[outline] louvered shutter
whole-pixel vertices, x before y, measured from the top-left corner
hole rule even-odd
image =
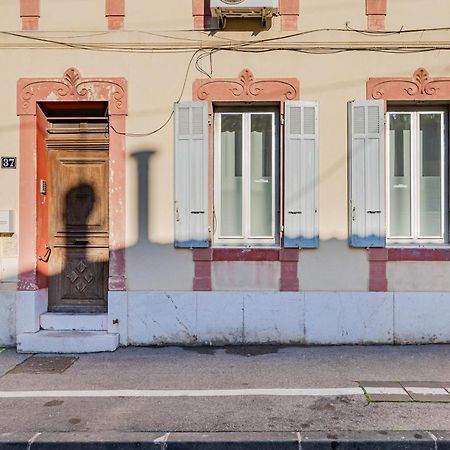
[[[319,216],[318,212],[319,194],[319,137],[318,106],[317,102],[295,101],[286,101],[285,106],[285,125],[284,158],[285,162],[284,189],[284,247],[293,248],[315,248],[319,246]]]
[[[175,247],[208,247],[208,109],[207,102],[198,101],[196,102],[181,102],[175,105],[175,216]]]
[[[378,100],[350,101],[348,105],[349,157],[349,178],[350,182],[349,191],[349,203],[350,245],[357,247],[385,247],[385,195],[384,132],[384,101]]]

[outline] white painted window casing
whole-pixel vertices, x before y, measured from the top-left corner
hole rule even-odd
[[[175,153],[174,157],[175,163],[175,200],[174,204],[175,226],[175,246],[191,248],[202,247],[208,247],[208,106],[208,102],[198,101],[192,102],[182,102],[175,104],[174,117],[175,126],[174,147]]]
[[[447,147],[448,143],[447,130],[447,108],[424,106],[422,107],[393,107],[387,114],[387,175],[386,179],[387,199],[387,243],[391,245],[419,245],[444,244],[448,242],[447,230],[448,198],[447,179],[448,164]]]
[[[284,247],[291,248],[315,248],[319,246],[319,111],[318,102],[298,101],[286,101],[285,106],[284,175]]]
[[[357,247],[385,247],[385,173],[384,116],[385,106],[383,100],[355,100],[348,103],[348,130],[349,160],[348,164],[349,172],[349,225],[350,245]]]
[[[220,108],[214,115],[214,210],[213,215],[214,245],[219,246],[272,246],[278,244],[279,209],[278,142],[277,118],[274,110],[251,108],[253,109],[232,108],[228,110]]]

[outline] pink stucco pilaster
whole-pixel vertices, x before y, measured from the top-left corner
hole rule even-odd
[[[296,31],[298,26],[299,6],[299,0],[279,0],[279,10],[281,18],[281,27],[282,31]]]
[[[113,30],[122,29],[124,24],[125,12],[125,0],[105,0],[105,15],[108,21],[108,29]]]
[[[20,229],[19,240],[19,269],[20,275],[19,280],[18,289],[23,291],[38,290],[36,263],[36,183],[36,153],[34,150],[36,146],[36,115],[24,115],[20,117],[20,141],[19,164],[20,171],[19,210]]]
[[[20,16],[22,20],[22,31],[33,31],[38,30],[39,26],[40,9],[40,5],[39,0],[20,0]]]
[[[125,115],[110,115],[110,175],[109,184],[110,226],[110,250],[109,273],[109,290],[126,290],[125,269],[125,224],[124,220],[125,212],[125,137],[122,133],[125,131]]]
[[[204,249],[193,249],[193,259],[195,266],[195,272],[193,282],[193,291],[212,291],[212,272],[211,274],[212,266],[213,252],[212,248],[208,248]]]
[[[372,248],[368,250],[369,268],[369,291],[376,292],[383,292],[387,291],[388,286],[386,270],[387,261],[388,261],[389,250],[384,248],[374,249],[376,248]]]
[[[299,261],[299,249],[280,249],[280,262],[281,266],[280,281],[280,291],[298,291],[299,289],[298,267]]]
[[[366,12],[369,30],[377,31],[385,29],[385,20],[387,12],[387,0],[366,0]]]
[[[210,0],[192,0],[192,12],[195,30],[201,30],[213,28],[217,28],[217,22],[215,18],[211,17],[210,4]]]

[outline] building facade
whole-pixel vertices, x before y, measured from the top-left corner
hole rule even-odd
[[[0,197],[0,345],[16,345],[20,351],[103,351],[125,345],[277,343],[284,344],[421,343],[450,342],[449,141],[450,67],[448,63],[450,6],[446,0],[398,0],[334,1],[282,0],[274,1],[168,0],[163,4],[141,0],[0,0],[0,44],[5,68],[0,74],[4,91],[2,98]]]

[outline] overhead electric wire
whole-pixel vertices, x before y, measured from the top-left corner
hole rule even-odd
[[[192,64],[195,58],[195,67],[197,71],[210,79],[212,75],[205,71],[200,64],[203,59],[210,58],[210,67],[212,73],[212,55],[221,51],[245,53],[264,53],[286,51],[314,55],[320,55],[337,54],[345,52],[374,52],[396,54],[421,53],[443,50],[450,50],[450,41],[442,45],[430,45],[426,42],[419,44],[414,42],[398,43],[386,43],[379,45],[361,42],[353,43],[344,43],[334,42],[333,44],[317,42],[311,43],[295,41],[288,45],[271,46],[267,45],[299,37],[319,33],[336,32],[341,33],[355,33],[367,36],[375,36],[379,37],[393,35],[445,31],[450,31],[450,27],[390,30],[365,30],[355,29],[346,24],[346,28],[321,28],[293,33],[286,35],[250,40],[236,40],[220,36],[218,37],[224,41],[223,45],[214,43],[209,44],[203,40],[163,34],[165,32],[133,31],[167,39],[179,40],[189,43],[184,46],[170,44],[166,46],[152,44],[128,45],[119,45],[76,43],[58,39],[54,39],[16,32],[6,31],[0,31],[1,34],[38,42],[55,45],[78,50],[143,54],[169,54],[192,53],[186,69],[180,94],[175,103],[179,102],[183,96]],[[152,131],[141,133],[126,132],[118,130],[111,124],[111,129],[117,134],[129,137],[143,137],[150,136],[158,132],[168,125],[174,114],[174,107],[162,125]],[[100,33],[72,36],[72,38],[89,37],[108,34],[105,32]],[[172,32],[191,32],[199,30],[177,30]],[[214,29],[203,31],[220,31]]]
[[[52,39],[15,32],[5,31],[0,32],[3,34],[34,41],[77,49],[94,51],[136,53],[183,53],[195,51],[199,49],[208,50],[235,49],[247,47],[263,46],[263,44],[274,43],[281,41],[311,34],[328,32],[351,33],[361,34],[367,36],[383,36],[405,34],[430,32],[441,31],[450,31],[450,27],[409,29],[374,31],[355,29],[346,24],[346,28],[321,28],[293,33],[286,35],[260,39],[239,41],[223,37],[220,38],[225,41],[223,45],[211,44],[209,45],[201,40],[157,33],[148,31],[139,31],[139,32],[164,38],[184,41],[188,41],[192,45],[160,47],[161,45],[156,46],[140,45],[118,45],[77,43],[56,39]],[[442,46],[435,46],[435,50],[444,50],[448,49],[448,45]],[[288,50],[283,47],[272,47],[276,50]],[[353,51],[355,48],[348,44],[347,50]],[[376,47],[370,47],[370,51],[377,51]],[[320,50],[320,42],[315,46]],[[299,41],[293,44],[300,45]]]
[[[139,133],[135,133],[123,132],[116,130],[114,126],[110,124],[111,129],[117,134],[129,137],[146,137],[155,134],[161,130],[169,123],[172,118],[174,114],[174,109],[173,107],[170,114],[167,119],[162,125],[155,129],[149,132]],[[196,50],[191,57],[187,66],[183,83],[181,91],[177,101],[174,103],[178,103],[181,99],[183,95],[186,85],[191,65],[193,60],[196,55],[200,50]]]

